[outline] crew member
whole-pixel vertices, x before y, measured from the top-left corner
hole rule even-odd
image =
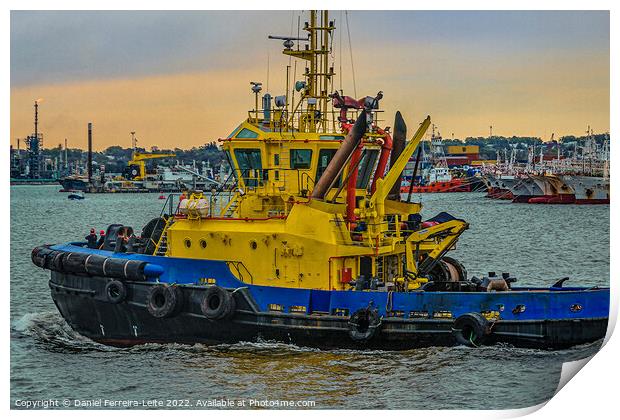
[[[127,251],[127,247],[126,246],[128,239],[126,227],[122,227],[118,232],[116,240],[114,252],[117,253],[122,253]]]
[[[104,230],[100,230],[100,236],[98,241],[96,245],[97,250],[98,249],[102,249],[101,248],[105,240],[105,232]]]
[[[91,228],[90,231],[89,235],[86,236],[85,239],[86,240],[88,244],[88,248],[92,248],[92,249],[96,248],[97,240],[97,236],[94,228]]]

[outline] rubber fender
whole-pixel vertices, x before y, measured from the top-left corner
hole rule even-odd
[[[43,259],[43,263],[42,267],[45,268],[50,269],[53,265],[54,258],[60,254],[60,252],[49,249],[40,252],[39,255],[40,256],[42,255]]]
[[[169,286],[162,284],[155,284],[150,290],[147,297],[147,310],[154,318],[165,318],[174,316],[181,310],[183,297],[181,289],[177,286]]]
[[[232,293],[218,286],[210,286],[206,291],[201,301],[201,311],[208,319],[215,320],[230,318],[234,313],[236,309],[236,304]]]
[[[458,344],[464,345],[470,347],[476,347],[484,344],[490,333],[489,323],[487,319],[483,317],[480,313],[475,313],[471,312],[459,316],[454,322],[452,329],[453,335]]]
[[[124,278],[137,281],[141,281],[145,280],[144,270],[147,265],[147,263],[143,261],[133,260],[128,260],[124,267]]]
[[[80,274],[87,274],[85,267],[86,258],[90,255],[82,253],[74,253],[69,252],[64,254],[62,258],[62,267],[63,271]]]
[[[106,277],[113,277],[139,281],[144,280],[144,267],[148,264],[143,261],[122,259],[118,258],[108,258],[104,263],[103,268],[103,272]]]
[[[47,257],[55,251],[47,247],[40,246],[34,248],[31,253],[31,258],[33,263],[38,266],[43,268],[47,268],[46,265],[46,261],[49,259],[50,261],[53,257],[53,255],[49,258]]]
[[[64,272],[64,266],[63,262],[66,253],[61,251],[54,251],[48,255],[46,264],[48,269],[60,272]]]
[[[103,269],[105,262],[109,258],[94,254],[89,254],[85,261],[85,271],[89,274],[95,276],[106,276]]]
[[[105,293],[107,298],[110,303],[117,304],[122,302],[126,299],[127,295],[127,289],[126,285],[122,282],[118,280],[111,280],[106,284],[105,289]]]
[[[376,309],[364,308],[363,309],[359,309],[352,314],[348,323],[349,331],[348,329],[349,335],[354,341],[363,342],[367,341],[373,338],[381,324],[381,320]]]

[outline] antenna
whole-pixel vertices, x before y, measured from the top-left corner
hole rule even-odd
[[[132,131],[131,133],[132,139],[132,148],[135,153],[137,146],[137,140],[135,136],[136,131]]]
[[[320,127],[325,128],[327,121],[327,108],[329,84],[334,73],[333,68],[328,62],[331,49],[330,40],[335,29],[334,22],[328,20],[328,12],[323,10],[320,14],[316,11],[310,11],[310,21],[305,23],[303,30],[309,32],[307,37],[277,36],[269,35],[268,39],[278,39],[284,41],[284,54],[294,58],[302,59],[307,61],[304,74],[306,80],[300,100],[294,109],[302,109],[304,121],[303,126],[304,131],[313,131]],[[309,43],[302,49],[293,49],[295,41]],[[303,109],[300,105],[305,98],[307,102],[307,108]],[[290,118],[293,118],[294,110]]]
[[[284,40],[283,46],[284,46],[286,50],[292,50],[292,47],[295,45],[293,41],[297,41],[308,42],[310,41],[310,36],[309,34],[307,38],[298,37],[286,36],[277,36],[269,35],[267,39],[271,39]]]
[[[258,102],[259,102],[258,97],[262,89],[262,83],[260,82],[250,82],[252,91],[255,95],[255,123],[259,124],[258,123],[258,111],[259,113]]]

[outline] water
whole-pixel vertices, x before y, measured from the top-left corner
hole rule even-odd
[[[90,228],[105,229],[109,223],[123,222],[139,230],[151,217],[158,216],[164,201],[155,194],[88,195],[84,201],[71,201],[54,186],[11,186],[11,406],[18,400],[58,399],[81,400],[103,399],[122,400],[181,399],[195,405],[197,400],[231,399],[236,400],[311,400],[316,408],[485,409],[521,408],[544,402],[552,396],[558,384],[562,362],[588,357],[599,349],[600,342],[560,351],[520,349],[499,345],[473,349],[462,347],[446,348],[438,347],[400,352],[366,351],[325,351],[267,342],[217,346],[147,345],[118,349],[97,344],[73,332],[56,311],[48,291],[48,274],[30,263],[30,251],[36,245],[82,239]],[[570,275],[570,284],[609,285],[609,206],[539,205],[515,204],[484,199],[482,193],[425,194],[423,215],[426,219],[444,210],[471,223],[452,255],[464,263],[470,274],[482,275],[487,271],[509,271],[527,285],[549,285],[553,279]]]

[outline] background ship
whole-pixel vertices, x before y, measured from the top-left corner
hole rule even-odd
[[[610,204],[609,149],[608,135],[602,145],[598,145],[594,142],[592,130],[588,127],[588,134],[584,146],[579,149],[576,145],[574,154],[569,158],[560,158],[559,153],[556,159],[545,161],[542,155],[542,147],[537,163],[534,157],[534,147],[530,148],[527,162],[524,166],[516,165],[512,156],[510,160],[482,168],[482,177],[488,189],[487,198],[510,199],[514,202],[548,204]]]
[[[194,160],[191,165],[176,163],[150,168],[146,166],[148,162],[161,159],[169,159],[176,157],[175,153],[147,153],[137,148],[137,139],[132,131],[132,156],[122,174],[115,176],[105,173],[105,168],[102,164],[97,171],[94,170],[92,160],[92,125],[89,123],[89,144],[88,175],[73,174],[62,178],[58,180],[64,191],[79,191],[105,193],[167,192],[179,192],[194,189],[210,190],[221,186],[220,177],[227,178],[230,174],[230,169],[222,163],[216,175],[208,162],[201,162],[201,170]]]
[[[480,178],[476,176],[477,172],[474,168],[466,166],[460,170],[450,170],[443,148],[442,139],[440,132],[435,132],[436,128],[433,124],[429,145],[429,151],[427,153],[423,142],[420,144],[421,152],[419,156],[411,159],[408,163],[403,174],[403,179],[400,190],[402,194],[417,193],[435,193],[458,192],[468,192],[480,189],[482,183]]]

